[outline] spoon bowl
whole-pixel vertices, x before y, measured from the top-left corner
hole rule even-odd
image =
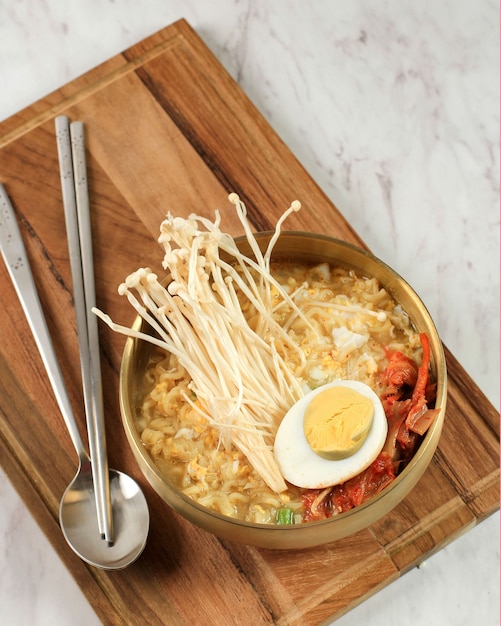
[[[138,558],[146,545],[149,525],[149,517],[147,505],[144,495],[138,485],[130,476],[113,469],[109,469],[109,478],[113,517],[114,537],[113,543],[107,543],[99,532],[95,498],[90,460],[84,458],[75,477],[64,492],[60,505],[59,515],[62,532],[71,548],[85,561],[93,566],[104,569],[123,569]]]

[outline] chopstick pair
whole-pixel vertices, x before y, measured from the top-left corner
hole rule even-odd
[[[99,341],[97,319],[91,310],[95,305],[95,289],[91,226],[83,123],[78,121],[70,123],[66,116],[58,116],[55,121],[57,143],[63,200],[75,305],[83,389],[87,427],[99,532],[102,538],[113,545],[113,524],[104,419]]]

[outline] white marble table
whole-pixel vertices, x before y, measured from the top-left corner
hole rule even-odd
[[[143,0],[135,3],[124,0],[44,0],[0,1],[0,119],[4,119],[94,66],[181,17],[185,16],[373,251],[408,279],[426,303],[446,344],[497,407],[499,390],[499,69],[499,6],[494,0],[429,1],[327,0],[240,0]],[[499,623],[499,517],[498,513],[336,622],[342,625],[456,626],[473,623],[491,626]],[[0,470],[0,622],[9,626],[98,624],[98,618]]]

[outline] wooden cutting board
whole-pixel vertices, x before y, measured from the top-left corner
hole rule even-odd
[[[110,465],[133,475],[143,486],[150,506],[151,528],[148,544],[141,558],[125,571],[108,573],[86,565],[68,549],[58,526],[58,501],[76,469],[76,458],[13,287],[1,263],[2,305],[0,309],[0,445],[2,466],[104,624],[316,624],[344,613],[499,508],[498,415],[455,358],[447,351],[450,390],[443,437],[429,470],[407,499],[379,523],[345,540],[307,551],[269,551],[224,542],[184,521],[164,504],[143,479],[126,442],[118,407],[118,374],[124,339],[102,326],[101,335],[107,430]],[[186,22],[180,20],[0,124],[0,176],[15,207],[72,399],[84,426],[76,332],[53,120],[60,113],[86,124],[98,305],[115,319],[129,324],[134,316],[115,290],[126,274],[140,266],[161,264],[160,250],[156,241],[160,221],[168,210],[183,216],[192,211],[210,216],[219,207],[226,227],[233,235],[242,234],[226,195],[235,190],[245,201],[255,230],[270,229],[293,198],[300,199],[304,208],[288,220],[287,228],[324,232],[359,245],[364,244]]]

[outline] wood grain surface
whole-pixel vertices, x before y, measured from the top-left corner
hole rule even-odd
[[[226,543],[184,521],[164,504],[143,479],[128,447],[118,409],[118,372],[125,338],[100,327],[107,431],[110,465],[133,475],[143,487],[151,509],[151,530],[146,550],[136,563],[122,572],[107,572],[90,568],[69,550],[58,526],[59,499],[76,470],[76,457],[6,268],[1,264],[2,305],[0,309],[0,463],[104,624],[211,624],[253,624],[318,624],[347,611],[495,511],[499,505],[499,419],[496,411],[446,348],[450,390],[442,440],[428,471],[410,495],[390,514],[365,531],[334,544],[303,551],[273,551]],[[216,208],[221,211],[225,228],[235,235],[242,234],[226,195],[234,190],[245,200],[254,230],[270,229],[292,200],[299,199],[304,207],[287,221],[288,229],[321,231],[359,245],[365,245],[187,23],[180,20],[0,124],[0,176],[15,208],[71,398],[84,432],[83,405],[69,263],[58,170],[54,117],[62,113],[86,126],[98,306],[123,323],[131,323],[134,314],[117,294],[117,286],[129,272],[145,264],[160,270],[161,254],[156,240],[160,222],[168,210],[181,216],[194,212],[212,217]]]

